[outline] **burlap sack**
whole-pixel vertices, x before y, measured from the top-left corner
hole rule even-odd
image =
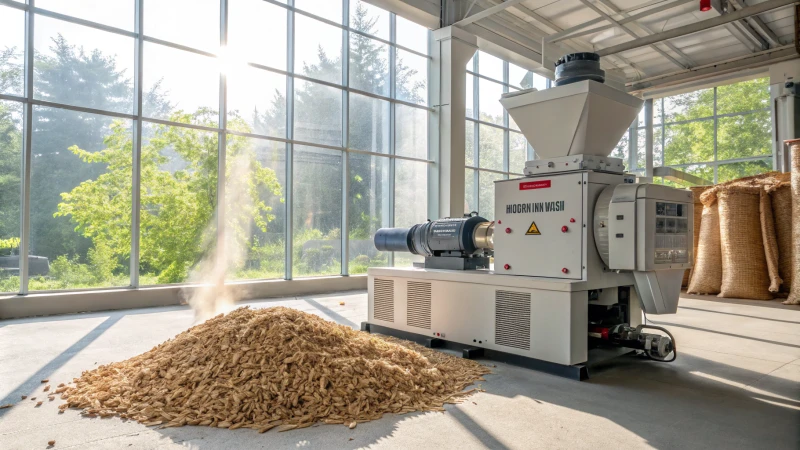
[[[791,245],[794,250],[792,257],[792,266],[791,270],[792,286],[788,299],[782,303],[800,305],[800,250],[796,247],[800,246],[800,219],[793,221],[792,228],[792,240]],[[800,143],[795,143],[791,145],[792,160],[791,168],[792,213],[794,217],[800,217]]]
[[[762,237],[760,215],[760,193],[763,188],[746,186],[727,186],[717,192],[719,211],[720,234],[722,253],[722,282],[719,297],[769,300],[773,297],[769,292],[770,283]]]
[[[760,219],[762,238],[769,278],[769,292],[774,293],[779,292],[782,280],[779,274],[779,252],[774,220],[771,196],[767,191],[762,189],[760,192]]]
[[[703,193],[714,186],[696,186],[688,188],[693,192],[693,199],[694,203],[693,208],[693,260],[692,258],[693,267],[696,267],[699,241],[700,237],[701,221],[704,206],[700,198]],[[686,271],[684,275],[684,286],[689,286],[694,269]]]
[[[721,251],[719,216],[716,194],[714,190],[710,189],[701,195],[702,204],[701,221],[695,263],[689,284],[688,293],[695,294],[716,294],[720,292],[722,276]]]
[[[786,182],[780,184],[770,191],[772,199],[772,206],[776,235],[779,259],[778,263],[779,269],[779,275],[783,282],[780,287],[780,292],[788,295],[792,285],[792,267],[793,255],[796,250],[792,243],[792,196],[790,183]]]

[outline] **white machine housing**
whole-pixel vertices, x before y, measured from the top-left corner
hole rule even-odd
[[[588,362],[589,305],[625,305],[628,324],[634,327],[641,323],[642,305],[647,313],[660,314],[676,312],[682,274],[692,264],[692,235],[692,210],[691,193],[662,186],[635,184],[635,176],[624,173],[621,159],[607,157],[638,112],[642,100],[594,81],[584,81],[542,91],[530,90],[504,95],[501,101],[541,158],[526,163],[525,178],[495,181],[494,270],[459,271],[418,268],[369,268],[369,323],[379,330],[395,330],[405,335],[425,336],[558,365],[574,367]],[[680,215],[667,215],[666,204],[680,210]]]

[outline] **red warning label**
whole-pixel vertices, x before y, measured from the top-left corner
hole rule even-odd
[[[528,190],[546,188],[551,188],[551,180],[536,180],[538,181],[523,182],[519,184],[519,190]]]

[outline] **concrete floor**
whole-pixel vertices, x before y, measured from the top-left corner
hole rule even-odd
[[[120,419],[83,419],[76,410],[57,415],[59,400],[48,402],[39,381],[48,377],[52,385],[70,380],[81,371],[139,354],[192,325],[193,312],[183,306],[0,321],[0,404],[17,403],[14,407],[0,411],[0,449],[43,449],[49,440],[56,440],[55,448],[160,448],[227,449],[262,448],[510,448],[741,448],[800,449],[800,308],[783,306],[776,302],[737,301],[685,296],[676,316],[650,317],[676,335],[680,356],[673,365],[629,358],[616,359],[614,366],[582,383],[498,363],[482,385],[486,392],[475,395],[462,405],[447,405],[447,412],[391,416],[350,429],[340,425],[322,425],[291,432],[258,434],[250,429],[229,430],[194,427],[156,429]],[[290,306],[354,327],[367,317],[366,293],[350,293],[249,303],[255,307]],[[38,408],[31,400],[20,401],[20,395],[36,396],[45,403]]]

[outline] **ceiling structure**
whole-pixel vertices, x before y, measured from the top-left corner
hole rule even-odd
[[[594,51],[601,54],[607,78],[633,92],[644,92],[758,68],[799,56],[795,44],[795,11],[797,2],[786,0],[712,0],[710,11],[701,12],[699,0],[446,0],[437,11],[432,0],[377,0],[381,3],[396,2],[440,15],[440,25],[453,25],[478,36],[502,53],[503,48],[529,60],[527,67],[552,77],[553,62],[565,53],[580,51]]]

